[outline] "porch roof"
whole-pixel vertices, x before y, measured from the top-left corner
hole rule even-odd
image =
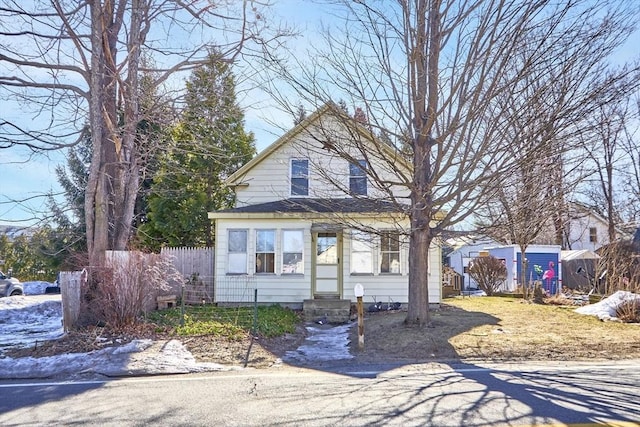
[[[291,198],[281,200],[239,207],[217,211],[216,213],[313,213],[360,213],[364,214],[369,213],[402,213],[408,210],[408,206],[378,199],[356,198],[333,198],[329,199],[311,198]]]

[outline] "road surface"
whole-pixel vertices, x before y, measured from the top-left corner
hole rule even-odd
[[[604,363],[458,364],[439,364],[409,365],[395,368],[368,366],[328,371],[287,367],[177,376],[130,378],[116,380],[52,382],[0,381],[0,425],[115,425],[290,426],[356,426],[371,425],[412,426],[563,425],[580,424],[630,426],[640,422],[640,361],[611,362]]]

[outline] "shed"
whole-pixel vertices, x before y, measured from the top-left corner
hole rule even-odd
[[[571,289],[587,290],[592,288],[596,273],[597,266],[600,256],[594,252],[589,250],[566,250],[561,252],[562,264],[563,265],[562,276],[563,285]]]
[[[546,291],[551,294],[555,294],[562,286],[562,278],[561,273],[562,269],[561,260],[561,247],[558,245],[530,245],[527,249],[525,256],[526,261],[525,282],[530,285],[535,281],[543,281],[543,285]],[[487,248],[490,255],[503,260],[507,269],[507,278],[505,286],[505,290],[510,291],[515,291],[522,276],[521,272],[522,264],[521,262],[522,256],[519,245],[507,245],[503,246]],[[544,277],[551,273],[549,278]]]
[[[499,246],[485,243],[476,243],[460,247],[449,255],[450,266],[458,273],[463,275],[465,279],[464,291],[477,286],[465,273],[469,263],[483,252],[502,260],[507,268],[507,278],[501,290],[507,292],[516,291],[521,277],[521,252],[518,245],[503,245]],[[525,275],[527,283],[538,280],[542,280],[547,292],[554,294],[562,287],[561,247],[557,245],[530,245],[527,249],[525,256],[527,263],[527,268]],[[544,271],[553,271],[552,277],[543,281]],[[542,270],[539,274],[536,270],[536,264]]]

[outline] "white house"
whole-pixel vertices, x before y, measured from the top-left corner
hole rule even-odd
[[[606,219],[592,210],[582,204],[573,202],[569,204],[569,220],[566,226],[566,235],[564,244],[567,250],[585,250],[594,251],[605,245],[612,243],[609,238],[608,231],[608,223]],[[623,237],[623,233],[620,230],[616,229],[617,238]]]
[[[227,179],[227,184],[235,189],[236,207],[208,214],[216,229],[215,258],[216,290],[222,289],[225,282],[241,276],[255,283],[259,303],[279,303],[291,306],[298,306],[318,300],[337,300],[355,302],[354,288],[357,283],[364,285],[364,302],[387,301],[408,303],[408,243],[406,235],[408,220],[403,211],[406,207],[407,190],[399,186],[387,185],[383,188],[378,184],[388,175],[388,182],[397,182],[382,159],[394,159],[395,167],[407,169],[405,162],[393,148],[372,138],[363,127],[349,119],[334,105],[329,103],[305,119]],[[440,303],[441,281],[440,248],[434,245],[430,250],[429,303]],[[340,156],[325,148],[330,144],[339,144],[344,151]],[[356,139],[365,140],[365,149],[352,142]],[[374,173],[382,179],[370,179]]]

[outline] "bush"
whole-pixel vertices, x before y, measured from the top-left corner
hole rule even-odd
[[[506,279],[507,275],[506,267],[501,260],[492,256],[477,257],[469,267],[468,270],[469,276],[476,281],[480,289],[490,296],[497,292],[504,283]]]
[[[605,284],[604,289],[599,290],[602,294],[610,295],[620,290],[640,293],[640,249],[636,243],[632,242],[615,242],[601,248],[597,251],[601,257],[598,264],[596,275],[598,276],[602,275],[605,279]]]
[[[185,306],[184,325],[180,326],[181,308],[175,308],[148,313],[148,321],[156,324],[159,330],[172,331],[179,335],[210,335],[222,337],[229,339],[237,339],[244,336],[252,331],[253,327],[254,308],[249,306],[239,307],[218,307],[208,304],[199,306]],[[301,321],[300,314],[296,311],[277,305],[259,306],[257,312],[258,316],[256,324],[257,328],[257,334],[263,337],[275,337],[295,332],[297,324]]]
[[[634,300],[628,300],[621,304],[616,310],[616,317],[620,319],[622,322],[629,323],[640,323],[640,299]]]
[[[90,303],[90,309],[95,319],[100,323],[104,323],[115,328],[121,328],[138,323],[140,314],[146,310],[155,307],[155,299],[159,292],[168,290],[170,282],[180,282],[184,280],[166,256],[155,254],[146,254],[134,251],[128,252],[111,252],[107,259],[107,267],[97,272],[94,278],[89,297]]]

